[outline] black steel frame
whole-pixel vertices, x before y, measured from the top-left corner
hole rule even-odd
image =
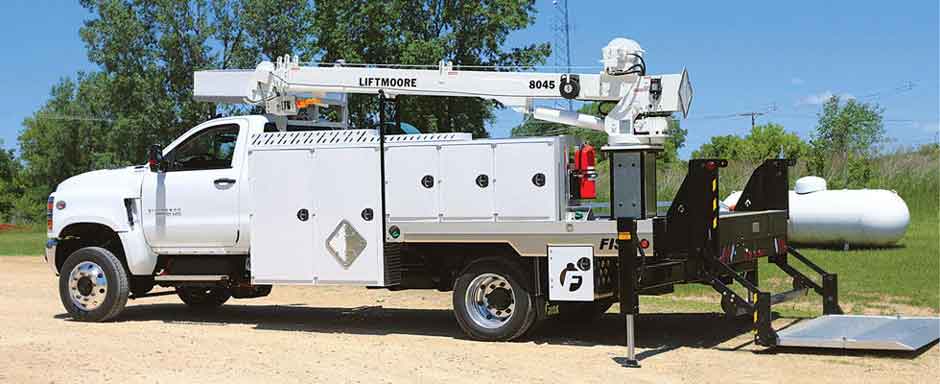
[[[656,245],[656,256],[644,258],[642,263],[635,262],[636,246],[622,241],[619,261],[621,266],[620,293],[622,314],[638,314],[636,295],[645,291],[681,283],[705,283],[722,295],[723,307],[729,315],[752,314],[756,344],[773,347],[777,342],[777,334],[772,325],[772,305],[795,299],[812,290],[823,297],[823,314],[842,314],[838,301],[837,275],[826,271],[793,248],[787,246],[784,238],[774,240],[775,249],[767,258],[768,263],[776,265],[793,279],[793,289],[775,294],[761,290],[758,283],[758,264],[756,260],[731,264],[721,261],[722,244],[719,235],[719,169],[728,165],[724,159],[697,159],[689,161],[688,173],[665,217],[654,218],[654,241]],[[736,211],[786,211],[788,207],[788,169],[795,162],[785,159],[771,159],[763,162],[752,174],[739,200]],[[789,255],[820,275],[820,284],[789,263]],[[636,219],[618,219],[618,231],[635,231]],[[737,293],[731,286],[736,281],[746,292],[745,296]]]

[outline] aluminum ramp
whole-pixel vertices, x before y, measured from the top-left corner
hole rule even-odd
[[[850,315],[826,315],[814,319],[798,323],[786,329],[777,332],[777,346],[798,347],[906,351],[915,351],[937,340],[940,336],[940,318],[933,317],[872,316]]]

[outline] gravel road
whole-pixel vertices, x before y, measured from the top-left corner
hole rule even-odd
[[[261,299],[235,300],[213,313],[194,313],[181,304],[175,295],[131,301],[123,315],[113,323],[77,323],[67,318],[56,294],[56,279],[38,257],[0,257],[0,382],[27,383],[123,382],[138,383],[221,382],[227,383],[412,382],[482,383],[685,382],[927,382],[940,376],[940,353],[936,344],[917,354],[850,353],[821,351],[769,350],[754,346],[746,324],[728,322],[716,314],[643,314],[638,321],[638,340],[642,369],[623,369],[618,362],[624,354],[622,322],[613,313],[586,327],[547,322],[536,334],[520,342],[488,343],[466,340],[452,316],[449,293],[429,291],[393,292],[342,287],[275,287],[271,296]],[[783,318],[776,323],[779,328],[796,320]]]

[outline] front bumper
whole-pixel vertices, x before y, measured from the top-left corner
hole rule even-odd
[[[56,250],[58,243],[58,239],[51,238],[47,240],[45,247],[45,251],[43,255],[44,262],[48,264],[53,272],[58,276],[58,271],[56,267]]]

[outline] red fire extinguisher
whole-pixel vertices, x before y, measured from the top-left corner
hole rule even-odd
[[[574,168],[573,174],[578,182],[577,198],[584,199],[596,199],[596,181],[597,174],[595,170],[596,156],[594,147],[588,144],[583,145],[575,151]]]

